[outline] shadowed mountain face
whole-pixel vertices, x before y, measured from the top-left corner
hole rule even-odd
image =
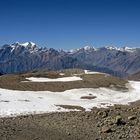
[[[0,47],[0,73],[5,73],[22,72],[40,68],[46,68],[50,69],[55,70],[70,68],[80,68],[87,69],[104,72],[117,76],[127,76],[128,74],[132,74],[136,72],[140,71],[140,49],[138,48],[133,49],[131,48],[123,47],[125,48],[105,47],[96,49],[92,47],[87,46],[83,48],[67,51],[62,51],[64,50],[59,51],[52,48],[48,49],[49,48],[40,48],[35,44],[31,42],[27,42],[23,44],[21,44],[17,42],[13,44]]]

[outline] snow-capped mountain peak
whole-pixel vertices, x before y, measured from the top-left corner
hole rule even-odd
[[[133,52],[137,49],[133,48],[132,48],[125,46],[123,48],[124,51]]]
[[[107,49],[107,50],[111,50],[112,52],[112,50],[126,52],[133,52],[137,49],[128,47],[127,46],[121,47],[107,46],[108,47],[103,47]]]
[[[32,42],[28,42],[22,43],[17,42],[15,43],[14,43],[10,45],[8,45],[12,48],[11,52],[12,51],[16,49],[22,49],[35,50],[33,49],[37,48],[36,44]]]
[[[32,42],[26,42],[19,45],[24,46],[26,47],[27,46],[35,46],[36,44]]]
[[[36,44],[32,42],[28,42],[22,43],[16,42],[17,43],[13,43],[11,46],[15,47],[14,46],[16,47],[17,46],[25,46],[23,47],[31,46],[35,46]]]
[[[87,51],[88,50],[95,49],[93,47],[89,46],[84,46],[83,49]]]
[[[136,48],[122,47],[118,48],[113,46],[98,48],[96,48],[89,46],[82,47],[78,49],[75,49],[67,51],[58,51],[55,49],[40,48],[32,42],[28,42],[22,43],[16,42],[16,43],[9,45],[7,44],[0,47],[0,72],[4,73],[19,72],[40,68],[56,69],[72,68],[77,67],[75,68],[93,69],[97,71],[100,70],[104,72],[110,73],[115,75],[124,76],[130,73],[136,72],[140,70],[140,64],[139,60],[140,54],[140,48]],[[121,63],[121,68],[120,66]]]
[[[26,50],[26,51],[35,52],[33,51],[38,50],[38,48],[35,43],[31,42],[27,42],[23,43],[16,42],[10,45],[6,45],[2,46],[6,49],[7,47],[11,48],[11,52],[13,52],[17,50],[19,51],[23,51],[22,52]]]
[[[108,50],[119,50],[121,49],[114,46],[105,46],[107,47],[103,47],[106,48]]]
[[[84,46],[84,47],[76,49],[72,49],[67,52],[74,53],[81,51],[94,51],[92,50],[96,51],[97,49],[91,46]]]

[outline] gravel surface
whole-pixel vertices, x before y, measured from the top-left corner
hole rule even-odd
[[[37,115],[30,115],[14,117],[6,118],[0,118],[0,140],[117,140],[121,139],[126,140],[140,140],[140,100],[128,106],[116,105],[112,107],[106,108],[93,108],[92,111],[87,112],[82,108],[77,107],[79,106],[74,106],[75,109],[79,109],[82,111],[70,112],[63,112],[49,113]],[[26,74],[5,75],[0,77],[0,88],[22,90],[31,90],[38,91],[42,90],[57,91],[65,91],[66,89],[83,88],[88,88],[109,87],[118,90],[127,90],[126,86],[127,80],[106,75],[97,74],[93,75],[89,75],[81,74],[83,71],[77,69],[76,74],[80,74],[79,77],[80,77],[84,80],[71,82],[61,83],[62,82],[56,83],[57,82],[51,83],[31,83],[27,82],[23,83],[23,81],[28,77],[33,77],[31,76],[39,77],[43,76],[49,78],[59,78],[71,75],[71,74],[75,74],[75,70],[69,70],[60,72],[66,75],[63,75],[58,72],[50,72],[46,71],[26,73]],[[71,106],[58,105],[64,108],[71,108]],[[90,98],[88,97],[81,97],[84,98]]]
[[[93,108],[93,110],[89,112],[82,111],[76,112],[53,113],[44,114],[40,115],[34,115],[22,116],[10,118],[1,118],[0,121],[0,140],[117,140],[121,139],[126,140],[139,140],[140,138],[140,101],[137,102],[132,104],[128,106],[116,105],[113,107],[102,109]]]

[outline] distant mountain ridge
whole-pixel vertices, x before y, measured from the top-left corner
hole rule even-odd
[[[51,48],[44,48],[38,47],[35,43],[31,42],[27,42],[23,43],[16,42],[16,43],[4,45],[0,47],[0,73],[8,73],[21,72],[42,68],[46,68],[50,69],[55,70],[70,68],[78,68],[87,69],[104,72],[117,76],[126,76],[137,72],[140,71],[140,48],[131,48],[125,47],[121,48],[113,47],[108,47],[96,48],[88,46],[86,46],[82,48],[65,51],[63,50],[58,50]]]

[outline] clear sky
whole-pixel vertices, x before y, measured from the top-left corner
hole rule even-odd
[[[113,45],[121,47],[126,45],[132,47],[140,47],[140,0],[0,0],[0,45],[7,43],[12,43],[17,41],[22,42],[28,41],[32,41],[41,46],[45,46],[55,48],[62,48],[66,49],[73,48],[78,48],[83,46],[88,45],[99,47],[109,45]]]

